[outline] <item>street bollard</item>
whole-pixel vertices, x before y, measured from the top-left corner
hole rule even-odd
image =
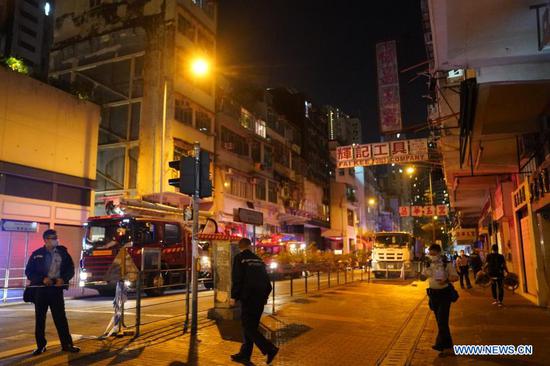
[[[360,279],[361,283],[363,281],[364,267],[364,266],[361,267],[360,275]]]
[[[309,293],[308,292],[308,272],[306,271],[304,272],[305,288],[305,294]]]
[[[368,273],[367,271],[368,281],[366,282],[370,283],[371,275],[371,268],[370,265],[367,269]]]
[[[276,285],[275,287],[275,282],[273,279],[272,284],[272,313],[274,316],[275,312],[275,291]]]
[[[330,280],[331,278],[331,272],[329,267],[328,272],[328,288],[332,287],[331,286]]]
[[[339,270],[339,269],[337,269],[337,285],[341,284],[340,283]]]
[[[354,268],[352,268],[351,275],[352,278],[351,281],[354,282]]]
[[[139,270],[137,275],[136,292],[136,315],[135,320],[136,324],[135,325],[136,329],[134,337],[136,338],[139,337],[140,333],[141,313],[141,283],[142,277],[141,279],[142,274]]]
[[[320,271],[317,271],[317,289],[319,292],[320,288]]]
[[[345,268],[344,273],[344,284],[347,284],[347,268]]]
[[[290,281],[290,296],[293,296],[293,275],[291,272]]]

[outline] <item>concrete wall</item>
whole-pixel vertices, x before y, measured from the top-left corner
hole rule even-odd
[[[542,2],[535,0],[430,0],[430,12],[436,64],[436,69],[475,68],[480,82],[507,80],[530,80],[550,77],[550,52],[538,51],[536,12],[528,7]]]
[[[97,140],[100,116],[99,107],[94,104],[80,100],[73,96],[33,79],[0,67],[0,161],[4,161],[79,177],[91,179],[96,179]]]

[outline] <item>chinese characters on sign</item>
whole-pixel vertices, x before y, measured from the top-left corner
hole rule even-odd
[[[378,92],[380,119],[380,129],[381,133],[388,133],[400,131],[402,128],[398,71],[396,45],[396,41],[380,42],[376,46],[377,69],[378,87]]]
[[[410,140],[401,140],[368,144],[343,146],[337,148],[337,168],[348,168],[358,166],[365,166],[387,164],[395,163],[399,164],[417,161],[428,160],[428,150],[427,139],[414,139]]]
[[[399,212],[401,217],[406,217],[411,216],[415,217],[430,216],[444,216],[448,215],[449,211],[447,205],[439,205],[435,206],[430,205],[426,206],[399,206]]]

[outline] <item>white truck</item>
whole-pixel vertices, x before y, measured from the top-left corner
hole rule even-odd
[[[398,276],[404,278],[413,272],[414,244],[414,238],[410,233],[404,232],[379,232],[374,234],[374,243],[372,253],[371,272],[374,273],[375,278],[386,278]]]

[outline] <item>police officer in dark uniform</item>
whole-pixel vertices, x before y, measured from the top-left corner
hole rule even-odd
[[[239,353],[232,355],[231,359],[236,362],[249,363],[255,343],[262,353],[267,356],[267,364],[270,364],[279,350],[276,346],[264,337],[258,329],[262,313],[272,288],[264,263],[261,259],[250,250],[251,244],[250,239],[244,238],[239,241],[239,248],[241,252],[235,256],[232,271],[232,278],[231,303],[234,304],[236,300],[241,302],[241,319],[244,340]]]
[[[46,351],[45,324],[47,311],[49,306],[60,339],[63,351],[75,353],[81,350],[74,346],[67,322],[63,294],[63,289],[67,289],[69,281],[74,275],[74,266],[73,261],[66,248],[58,244],[56,231],[49,229],[44,232],[43,237],[45,245],[32,253],[26,267],[25,273],[30,282],[30,286],[41,286],[35,288],[34,300],[35,306],[35,335],[37,348],[31,355],[40,355]]]

